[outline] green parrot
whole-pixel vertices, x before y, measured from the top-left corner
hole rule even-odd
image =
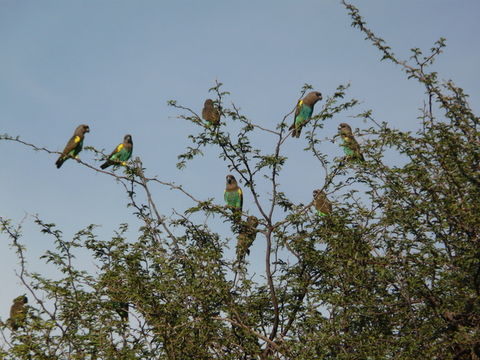
[[[202,112],[202,118],[207,121],[209,125],[217,126],[219,124],[220,120],[220,113],[217,108],[215,108],[213,100],[209,99],[207,99],[204,104],[204,106]]]
[[[29,303],[28,302],[28,298],[24,295],[14,298],[12,305],[10,309],[10,315],[9,322],[12,329],[14,331],[18,330],[19,327],[23,327],[24,323],[25,323],[27,310],[25,304]]]
[[[130,159],[133,149],[133,144],[131,135],[128,134],[124,136],[123,143],[119,144],[108,157],[106,161],[101,165],[101,169],[105,169],[112,165],[126,165],[126,161]]]
[[[241,213],[243,206],[243,193],[240,187],[239,187],[235,178],[233,175],[226,175],[226,187],[224,193],[224,199],[227,205],[228,206],[234,209],[238,209]]]
[[[257,232],[256,228],[258,227],[259,221],[255,216],[249,216],[246,222],[242,222],[241,230],[237,238],[237,244],[236,249],[237,261],[242,262],[245,256],[250,254],[249,248],[253,243],[256,237]]]
[[[235,178],[233,175],[226,175],[226,187],[224,193],[224,199],[227,205],[227,206],[231,208],[234,215],[234,222],[238,224],[241,220],[241,214],[243,206],[243,193],[240,187],[239,187]]]
[[[76,158],[80,151],[82,150],[85,133],[89,132],[90,130],[88,125],[82,124],[77,127],[73,135],[65,147],[62,153],[56,162],[56,168],[60,168],[67,159],[72,157]]]
[[[338,128],[341,137],[343,141],[342,146],[345,154],[347,158],[356,160],[365,161],[363,154],[361,152],[360,147],[358,143],[353,135],[351,127],[346,123],[341,123]]]
[[[314,190],[313,193],[314,204],[316,211],[319,216],[326,216],[330,214],[332,210],[332,205],[330,201],[328,199],[324,191],[320,190]]]
[[[299,138],[301,133],[302,128],[311,117],[313,113],[316,102],[322,99],[322,94],[319,92],[310,92],[301,100],[297,104],[294,116],[294,121],[289,130],[293,130],[292,133],[292,137]]]

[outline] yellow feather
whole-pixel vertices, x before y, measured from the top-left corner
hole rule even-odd
[[[78,136],[75,136],[74,141],[75,143],[79,143],[81,140],[82,139]]]
[[[118,152],[122,150],[124,146],[123,142],[121,145],[120,143],[117,147],[116,152]]]
[[[242,194],[242,192],[241,188],[238,188],[238,192],[241,196]]]

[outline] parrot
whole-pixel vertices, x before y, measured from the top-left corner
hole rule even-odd
[[[296,107],[294,117],[294,121],[289,130],[293,130],[292,133],[292,137],[300,137],[302,126],[308,121],[312,115],[316,102],[322,99],[322,94],[319,92],[309,92],[303,99],[299,101]]]
[[[77,156],[83,147],[83,142],[85,134],[90,131],[89,126],[84,124],[77,127],[73,135],[65,147],[62,153],[56,162],[56,168],[60,168],[65,161],[69,158],[73,157],[77,157]]]
[[[224,193],[224,199],[227,205],[227,207],[231,208],[234,215],[233,219],[235,223],[239,224],[241,220],[241,214],[243,206],[243,193],[240,187],[239,187],[235,178],[233,175],[226,175],[226,187]]]
[[[240,187],[239,187],[235,178],[233,175],[226,175],[226,187],[224,193],[224,199],[227,205],[228,206],[238,210],[242,212],[243,204],[243,193]]]
[[[10,309],[10,316],[9,320],[11,327],[15,332],[19,327],[23,327],[24,323],[25,323],[27,310],[25,306],[28,302],[28,298],[24,295],[14,298],[12,305]]]
[[[353,135],[351,127],[346,123],[341,123],[338,128],[340,136],[344,140],[342,145],[345,155],[349,158],[365,161],[363,154],[361,152],[360,147]]]
[[[128,134],[124,136],[123,143],[119,144],[108,157],[106,161],[101,165],[101,169],[105,169],[112,165],[125,165],[130,158],[132,154],[133,148],[132,136]]]
[[[214,100],[208,99],[204,102],[204,106],[202,112],[202,118],[207,121],[210,125],[216,126],[219,124],[220,120],[220,113],[217,108],[215,108],[213,101]]]
[[[332,205],[330,201],[328,199],[324,191],[320,190],[314,190],[313,193],[314,205],[318,215],[321,216],[325,216],[331,213],[332,209]]]
[[[239,262],[243,261],[245,256],[250,254],[249,248],[253,243],[256,237],[257,231],[256,229],[259,223],[258,219],[254,216],[248,216],[247,221],[242,223],[241,230],[237,238],[237,244],[236,248],[237,260]]]

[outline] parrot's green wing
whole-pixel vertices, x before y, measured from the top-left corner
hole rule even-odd
[[[122,143],[117,146],[109,156],[104,164],[100,165],[103,170],[113,164],[117,164],[125,165],[125,162],[129,160],[132,154],[132,146],[127,145],[126,147],[124,143]]]

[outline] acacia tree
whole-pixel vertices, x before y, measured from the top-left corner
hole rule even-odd
[[[313,203],[300,204],[287,198],[279,184],[284,164],[289,160],[283,149],[291,135],[287,123],[288,113],[272,130],[251,122],[235,105],[227,105],[221,83],[211,89],[222,115],[220,127],[209,127],[192,108],[169,102],[181,112],[178,116],[197,125],[198,133],[189,135],[193,145],[180,155],[178,167],[185,167],[207,147],[214,148],[253,197],[260,224],[253,232],[265,245],[264,279],[250,278],[244,260],[226,258],[223,251],[229,240],[215,231],[214,223],[202,220],[213,213],[231,224],[234,235],[245,232],[247,213],[238,214],[212,200],[195,197],[181,186],[149,177],[140,159],[133,160],[121,175],[78,160],[79,164],[116,179],[127,192],[132,213],[143,223],[135,242],[128,241],[125,234],[129,224],[122,224],[111,239],[98,239],[93,225],[79,231],[72,239],[65,239],[57,226],[36,218],[40,231],[51,237],[56,247],[43,254],[44,260],[57,266],[59,277],[54,280],[27,270],[20,226],[1,218],[2,231],[10,237],[20,260],[20,277],[31,299],[23,326],[11,333],[3,326],[4,343],[2,356],[6,359],[419,359],[478,359],[480,355],[480,201],[480,154],[479,119],[471,110],[463,90],[450,81],[442,83],[429,68],[445,45],[441,38],[427,55],[414,48],[410,60],[399,60],[381,38],[374,35],[352,4],[342,1],[356,26],[382,55],[382,60],[391,61],[425,87],[425,104],[419,117],[422,127],[415,133],[399,131],[375,120],[370,110],[357,115],[371,124],[363,133],[364,162],[332,157],[320,151],[318,134],[326,121],[357,105],[357,100],[345,100],[347,86],[339,86],[304,129],[305,150],[315,156],[324,172],[323,189],[334,202],[332,214],[320,217],[311,208]],[[149,189],[154,186],[167,186],[191,198],[193,207],[171,219],[159,213]],[[96,274],[78,270],[72,261],[79,248],[88,250],[98,266]],[[259,132],[271,149],[267,151],[255,147],[249,138],[253,132]],[[259,201],[258,183],[270,184],[269,201]],[[53,152],[5,134],[0,140],[14,141],[49,153]],[[386,151],[397,154],[403,162],[391,164],[383,157]],[[233,132],[231,123],[240,124],[238,132]],[[300,98],[310,88],[307,84],[301,91]]]

